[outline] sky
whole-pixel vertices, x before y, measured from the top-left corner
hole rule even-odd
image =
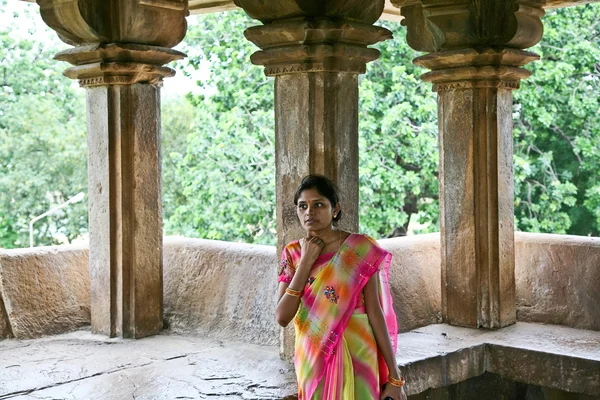
[[[36,4],[18,0],[0,0],[0,6],[2,9],[0,12],[0,31],[12,26],[11,36],[17,38],[26,38],[41,28],[39,27],[44,27],[47,34],[41,35],[37,35],[36,39],[43,42],[54,43],[61,47],[68,48],[68,45],[60,41],[56,33],[46,26],[39,13],[39,6]],[[206,79],[209,73],[206,66],[195,72],[191,78],[185,77],[179,70],[174,77],[164,79],[162,92],[162,98],[182,96],[189,92],[197,93],[202,92],[201,88],[196,84],[196,80]],[[190,26],[198,16],[191,16],[187,19]],[[178,50],[178,45],[174,49]]]

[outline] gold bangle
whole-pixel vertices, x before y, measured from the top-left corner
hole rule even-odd
[[[389,383],[394,386],[400,388],[404,386],[405,382],[405,381],[404,377],[401,376],[399,380],[391,377],[391,376],[388,375],[388,383]]]
[[[300,298],[302,296],[303,292],[304,291],[300,291],[294,290],[288,287],[287,289],[286,287],[285,293],[291,296]]]

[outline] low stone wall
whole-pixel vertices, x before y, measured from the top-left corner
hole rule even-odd
[[[600,299],[600,238],[579,236],[515,232],[515,267],[517,310],[518,321],[553,324],[600,331],[600,315],[598,308]],[[438,322],[434,316],[438,316],[441,310],[440,239],[438,233],[408,237],[380,240],[381,245],[394,254],[391,281],[396,310],[399,316],[399,329],[403,331]]]
[[[277,343],[279,329],[274,320],[277,261],[274,247],[205,240],[166,237],[164,243],[164,307],[166,324],[175,332],[273,345]],[[31,249],[0,250],[0,339],[13,336],[21,339],[63,332],[89,324],[89,293],[88,250],[82,247],[62,246]],[[547,323],[600,331],[600,315],[597,311],[600,295],[600,239],[560,235],[516,233],[516,262],[517,312],[519,321]],[[409,237],[380,240],[380,244],[393,254],[390,283],[401,332],[440,322],[441,297],[439,233]]]
[[[174,238],[164,238],[164,316],[171,330],[175,332],[191,334],[200,334],[218,339],[239,340],[257,344],[276,345],[278,341],[278,327],[275,321],[275,296],[277,284],[277,261],[275,247],[196,239]]]
[[[181,333],[202,334],[215,338],[223,337],[255,343],[277,345],[279,335],[279,328],[275,321],[277,278],[277,260],[274,247],[195,239],[165,238],[164,251],[164,302],[165,318],[173,331]],[[439,233],[399,239],[385,239],[380,241],[381,245],[393,254],[390,282],[400,331],[406,331],[441,321],[439,313],[441,303]]]
[[[397,315],[399,332],[405,332],[420,327],[441,322],[441,278],[440,271],[441,259],[439,234],[435,233],[408,237],[378,240],[381,246],[392,253],[393,257],[390,269],[390,282],[395,311]]]
[[[600,305],[600,238],[549,234],[534,234],[517,232],[515,236],[515,252],[516,258],[515,271],[517,294],[517,319],[521,321],[561,325],[592,330],[600,330],[600,313],[597,309]]]
[[[24,339],[60,333],[90,324],[90,281],[88,269],[88,248],[77,246],[61,246],[59,247],[43,247],[32,249],[0,250],[0,297],[2,301],[0,305],[0,337],[14,337]]]

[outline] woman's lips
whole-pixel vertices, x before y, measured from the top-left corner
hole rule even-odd
[[[314,223],[316,221],[313,219],[307,219],[305,222],[306,225],[309,225]]]

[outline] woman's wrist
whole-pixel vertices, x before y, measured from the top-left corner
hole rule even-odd
[[[398,380],[402,379],[401,378],[400,370],[396,368],[397,369],[393,369],[389,370],[389,372],[388,376],[394,379]]]
[[[302,271],[309,269],[308,270],[310,271],[311,268],[313,263],[309,263],[305,261],[304,257],[302,257],[299,262],[298,264],[297,271],[303,270]]]
[[[285,294],[289,295],[293,297],[301,298],[303,294],[303,290],[295,290],[288,286],[285,291]]]
[[[293,282],[296,280],[294,279],[292,281],[293,283],[298,283],[304,287],[304,286],[308,280],[312,267],[312,265],[308,265],[302,261],[300,261],[295,272],[295,274],[294,278],[298,278],[298,282]]]
[[[388,383],[396,387],[401,388],[403,387],[405,383],[405,379],[402,377],[401,377],[398,379],[396,379],[390,376],[388,376]]]
[[[294,276],[288,286],[291,289],[297,291],[303,291],[308,281],[310,270],[306,271],[306,270],[302,268],[301,264],[299,264],[294,275]]]

